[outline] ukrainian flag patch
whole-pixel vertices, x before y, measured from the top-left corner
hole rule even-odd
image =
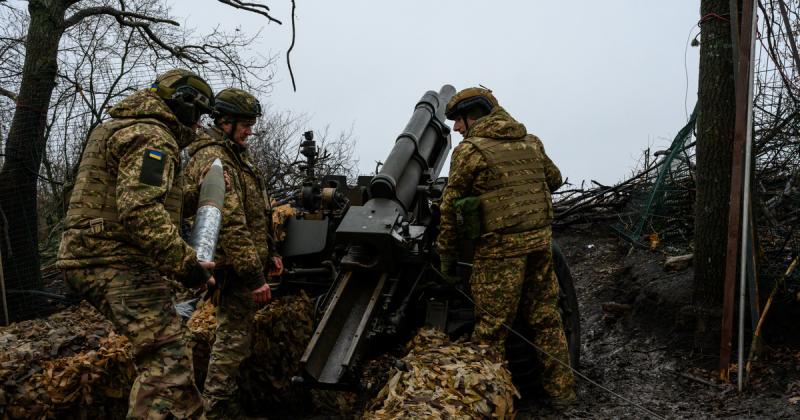
[[[161,186],[163,179],[163,174],[165,166],[164,153],[153,149],[146,149],[144,153],[139,179],[142,184],[154,186]]]
[[[160,152],[155,150],[149,149],[147,150],[148,154],[148,157],[158,160],[162,160],[163,154]]]

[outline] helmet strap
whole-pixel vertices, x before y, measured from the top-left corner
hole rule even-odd
[[[227,133],[226,133],[231,141],[235,143],[234,135],[236,131],[238,123],[238,119],[229,119],[230,127]]]

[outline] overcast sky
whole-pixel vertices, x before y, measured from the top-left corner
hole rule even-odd
[[[608,184],[627,178],[646,147],[665,148],[684,123],[696,100],[698,48],[687,47],[687,40],[696,34],[700,0],[465,1],[297,0],[297,39],[291,55],[298,91],[293,92],[284,56],[291,40],[290,0],[267,0],[274,16],[285,24],[268,24],[262,16],[236,10],[213,1],[174,0],[174,16],[201,31],[218,25],[231,30],[238,27],[250,34],[264,28],[258,50],[264,54],[279,54],[276,82],[269,100],[274,108],[308,113],[313,118],[310,129],[321,130],[328,123],[333,131],[352,130],[357,141],[361,172],[372,173],[376,160],[384,160],[422,93],[448,83],[459,89],[480,84],[492,89],[502,106],[542,140],[550,156],[572,183],[592,179]],[[453,147],[462,137],[453,133]]]

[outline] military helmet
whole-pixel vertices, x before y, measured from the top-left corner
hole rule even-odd
[[[213,91],[207,82],[194,72],[184,69],[176,68],[159,75],[151,86],[150,90],[163,99],[181,123],[187,126],[192,126],[198,122],[202,114],[212,113],[214,102]]]
[[[181,98],[189,102],[193,102],[200,108],[210,113],[213,108],[213,91],[206,81],[194,72],[184,69],[177,68],[166,71],[157,77],[151,88],[158,96],[165,100]]]
[[[476,107],[483,109],[487,114],[498,105],[498,101],[493,95],[491,90],[480,87],[470,87],[457,92],[448,103],[446,107],[445,114],[448,119],[453,120],[462,115],[469,110]]]
[[[230,116],[235,118],[256,119],[262,115],[262,109],[259,101],[251,94],[241,89],[233,88],[228,88],[219,92],[215,98],[214,110],[216,116]]]

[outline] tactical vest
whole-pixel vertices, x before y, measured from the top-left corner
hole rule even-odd
[[[107,158],[107,142],[118,131],[136,124],[154,124],[169,130],[167,126],[158,120],[148,118],[114,120],[104,123],[93,130],[89,138],[80,163],[73,191],[70,200],[65,222],[66,229],[89,229],[89,233],[109,238],[123,239],[128,237],[125,229],[119,221],[119,214],[116,203],[116,190],[117,168],[113,166],[109,167]],[[177,181],[172,186],[165,198],[163,204],[173,223],[180,226],[182,203],[182,189]],[[180,168],[176,161],[175,167]]]
[[[482,232],[494,232],[503,234],[523,232],[542,228],[550,225],[553,215],[551,196],[547,183],[542,153],[534,135],[529,135],[523,138],[511,140],[506,139],[470,138],[465,141],[475,146],[485,159],[490,172],[489,181],[481,185],[487,191],[480,195]]]

